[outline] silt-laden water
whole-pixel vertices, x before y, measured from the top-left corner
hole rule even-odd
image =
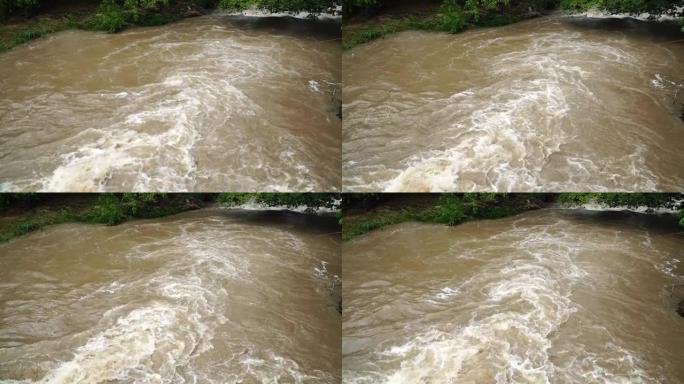
[[[343,186],[347,191],[577,191],[679,191],[684,183],[684,122],[681,117],[684,106],[684,46],[678,26],[614,19],[557,16],[544,17],[502,27],[474,29],[456,35],[415,31],[402,32],[357,47],[344,53]]]
[[[335,219],[280,212],[228,212],[218,209],[207,209],[161,219],[130,222],[114,227],[74,224],[59,225],[12,240],[0,248],[0,383],[337,383],[340,379],[340,331],[339,292],[341,269],[339,254],[339,230]]]
[[[671,216],[665,219],[615,212],[541,210],[503,219],[468,223],[454,227],[433,224],[407,223],[373,232],[343,245],[343,268],[345,272],[343,323],[343,383],[585,383],[678,383],[684,381],[684,319],[674,312],[684,293],[672,284],[684,284],[684,237]]]
[[[340,189],[340,138],[339,99],[340,60],[339,23],[334,21],[267,17],[244,17],[215,14],[150,28],[136,28],[116,34],[69,31],[54,34],[0,54],[0,190],[41,191],[327,191]]]

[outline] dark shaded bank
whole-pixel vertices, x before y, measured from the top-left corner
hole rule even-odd
[[[684,227],[684,194],[650,193],[562,193],[558,194],[528,193],[512,193],[420,194],[353,194],[343,195],[342,239],[348,240],[357,236],[395,224],[409,221],[428,222],[455,225],[474,220],[493,219],[501,218],[536,209],[555,206],[572,207],[580,207],[587,204],[596,204],[609,208],[617,207],[627,209],[645,208],[645,212],[651,213],[658,209],[679,210],[678,220],[672,220],[672,225]]]
[[[252,202],[257,206],[269,207],[302,208],[307,212],[313,212],[322,208],[335,209],[339,200],[339,194],[273,193],[224,193],[218,194],[196,193],[109,193],[105,194],[73,193],[46,194],[32,193],[0,193],[0,243],[5,242],[15,237],[38,230],[50,225],[72,222],[112,225],[116,225],[130,220],[141,219],[159,218],[216,204],[226,207],[234,207]]]

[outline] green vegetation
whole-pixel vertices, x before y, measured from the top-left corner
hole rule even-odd
[[[525,0],[524,2],[515,0],[443,0],[430,10],[423,9],[415,14],[408,13],[381,17],[382,21],[358,28],[351,23],[345,25],[343,48],[348,49],[358,45],[389,34],[406,30],[418,30],[457,33],[461,32],[470,26],[496,26],[503,25],[518,21],[551,6],[557,0]],[[360,19],[357,15],[362,14],[377,13],[385,8],[391,8],[394,4],[390,2],[380,1],[352,0],[346,3],[345,16],[351,14],[350,19]]]
[[[0,52],[4,51],[47,34],[69,29],[80,29],[113,33],[121,31],[131,26],[149,26],[162,25],[185,17],[196,16],[216,7],[241,10],[252,7],[264,9],[275,12],[290,12],[307,11],[313,13],[320,13],[336,6],[336,2],[332,0],[63,0],[59,1],[39,0],[0,0]]]
[[[594,202],[613,207],[626,207],[633,208],[645,206],[652,208],[662,207],[680,210],[678,224],[684,228],[684,194],[650,193],[573,193],[551,194],[516,194],[470,193],[466,194],[353,194],[344,196],[343,207],[344,212],[342,236],[346,240],[391,225],[409,221],[439,223],[454,226],[471,220],[492,219],[506,217],[554,203],[558,203],[571,207]]]
[[[458,33],[472,26],[489,27],[505,25],[542,14],[559,7],[572,12],[600,9],[612,13],[623,13],[635,15],[645,13],[656,15],[670,13],[682,18],[682,31],[684,31],[684,14],[675,12],[676,7],[684,6],[684,0],[453,0],[425,1],[425,3],[437,3],[426,14],[425,7],[415,6],[420,11],[412,12],[410,10],[396,13],[391,10],[403,1],[378,0],[344,0],[345,16],[343,47],[349,49],[357,45],[397,32],[408,30],[422,30]]]
[[[37,218],[25,219],[15,222],[11,225],[6,227],[0,234],[0,243],[5,242],[15,237],[29,233],[48,225],[61,223],[66,221],[62,220],[58,217],[49,216],[44,216]]]
[[[340,199],[340,194],[306,193],[229,193],[218,194],[184,193],[175,194],[161,193],[54,194],[18,193],[19,194],[6,193],[0,195],[0,244],[13,238],[51,225],[70,222],[75,222],[110,225],[115,225],[134,219],[158,218],[204,207],[210,204],[218,203],[224,206],[236,206],[252,201],[266,206],[305,207],[312,212],[322,207],[329,208],[336,208]]]
[[[207,198],[211,199],[211,195],[195,194],[140,193],[124,193],[122,194],[105,194],[99,195],[97,200],[90,210],[72,217],[72,221],[76,221],[111,225],[115,225],[131,219],[143,219],[163,217],[188,210],[200,208],[206,202]]]
[[[101,4],[98,13],[93,21],[92,29],[97,29],[112,33],[123,30],[126,24],[126,17],[121,7],[113,0],[104,0]]]
[[[355,46],[384,36],[390,34],[408,30],[443,31],[443,32],[456,33],[461,31],[465,28],[465,24],[462,13],[455,13],[445,16],[439,18],[422,20],[416,17],[408,17],[389,21],[378,26],[374,26],[363,29],[358,32],[345,37],[343,41],[343,49],[349,49]]]
[[[0,194],[0,212],[11,219],[0,222],[0,242],[4,242],[14,237],[37,230],[49,225],[71,222],[78,222],[111,225],[115,225],[133,219],[161,217],[193,209],[199,208],[211,199],[211,195],[194,194],[134,193],[112,194],[98,194],[100,195],[58,194]],[[11,214],[19,212],[16,218]]]
[[[8,50],[18,45],[20,45],[48,34],[72,28],[72,23],[67,19],[62,20],[48,20],[42,21],[34,25],[29,25],[24,28],[19,29],[15,31],[8,31],[8,33],[0,34],[0,52]]]
[[[69,29],[80,29],[116,33],[132,25],[147,26],[164,24],[188,16],[195,15],[216,1],[200,0],[91,0],[71,0],[55,1],[33,0],[0,0],[0,52],[48,34]]]
[[[541,194],[507,194],[485,193],[471,193],[467,194],[443,194],[439,195],[431,194],[423,195],[419,194],[397,195],[386,194],[379,199],[369,202],[357,197],[349,201],[344,197],[344,210],[345,214],[342,235],[343,240],[348,240],[352,238],[387,226],[410,221],[437,223],[453,226],[470,220],[493,219],[500,218],[516,214],[527,210],[539,208],[543,204],[545,196]]]

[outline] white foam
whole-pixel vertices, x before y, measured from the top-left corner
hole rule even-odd
[[[309,80],[308,84],[310,89],[314,92],[319,93],[320,93],[320,85],[317,81],[313,80]]]
[[[634,19],[644,21],[657,21],[661,22],[666,21],[680,21],[682,16],[684,13],[684,7],[678,6],[664,13],[656,15],[648,13],[633,14],[627,13],[611,13],[607,11],[595,8],[589,10],[584,12],[572,13],[569,15],[572,17],[585,17],[601,19]]]
[[[39,71],[32,76],[48,79],[40,82],[41,91],[34,91],[21,103],[7,99],[12,112],[2,120],[4,124],[23,135],[31,134],[50,138],[42,140],[31,158],[19,150],[10,160],[0,190],[71,191],[182,191],[231,186],[234,190],[287,191],[322,190],[334,185],[335,162],[321,162],[322,155],[339,147],[339,138],[333,133],[334,121],[327,125],[329,98],[325,96],[336,76],[328,67],[325,58],[311,62],[311,54],[327,55],[330,50],[308,39],[267,33],[226,23],[223,17],[207,16],[160,29],[127,31],[125,39],[87,36],[84,47],[83,66],[93,65],[93,70],[63,87],[64,80],[75,76],[72,72],[51,74]],[[312,113],[304,119],[321,121],[321,130],[312,136],[290,115],[280,112],[292,106],[278,94],[289,86],[313,102],[301,107]],[[11,135],[8,147],[24,147],[25,137]],[[96,47],[106,40],[113,48],[103,55]],[[256,84],[265,85],[276,93],[267,96]],[[115,74],[110,80],[102,75],[110,72]]]
[[[575,209],[579,208],[591,211],[626,211],[638,213],[661,214],[678,214],[684,207],[684,200],[673,200],[670,206],[653,207],[643,206],[609,206],[608,204],[596,202],[595,201],[577,205],[569,204],[571,205],[558,206],[562,209]]]
[[[341,206],[341,199],[338,199],[333,202],[333,207],[311,207],[304,205],[294,207],[278,205],[272,206],[251,200],[243,204],[233,207],[227,207],[223,209],[238,209],[252,211],[290,211],[300,213],[306,213],[329,214],[338,213]]]
[[[253,17],[291,17],[301,19],[312,19],[310,18],[320,19],[341,20],[342,7],[340,4],[328,12],[324,12],[315,14],[308,12],[272,12],[261,9],[253,8],[238,12],[229,12],[228,15],[237,15]]]
[[[439,299],[445,300],[451,297],[456,296],[460,293],[460,289],[456,288],[445,287],[441,289],[439,293],[434,296]]]
[[[223,109],[218,103],[226,103],[236,110],[249,111],[255,107],[242,92],[224,79],[218,87],[211,75],[198,73],[194,75],[175,74],[164,79],[161,85],[163,92],[176,93],[161,104],[147,105],[144,109],[133,111],[122,121],[104,129],[88,130],[80,135],[96,133],[101,138],[84,144],[76,151],[62,155],[62,162],[43,183],[42,191],[104,191],[113,173],[129,173],[138,178],[130,190],[136,191],[159,189],[171,191],[191,189],[195,179],[196,163],[193,148],[206,128],[201,125],[202,116]],[[161,90],[158,83],[142,87],[132,104],[139,104]],[[145,129],[146,124],[160,124],[166,124],[168,128],[159,133],[148,133]],[[223,95],[219,102],[214,95],[220,90]],[[212,86],[205,85],[213,82]]]
[[[411,88],[401,83],[374,83],[356,100],[345,104],[345,125],[361,127],[352,140],[345,141],[344,158],[344,184],[347,191],[383,190],[388,192],[491,191],[508,192],[585,190],[657,190],[662,177],[652,170],[648,159],[653,147],[650,142],[635,141],[631,134],[619,135],[611,145],[622,149],[612,155],[595,155],[592,142],[581,146],[585,121],[579,120],[575,100],[582,99],[597,105],[605,104],[594,92],[602,87],[603,72],[610,68],[642,70],[638,52],[628,51],[624,46],[589,38],[582,32],[570,31],[562,32],[548,31],[546,25],[532,39],[514,34],[501,38],[498,33],[485,31],[455,38],[454,46],[465,45],[452,55],[457,62],[474,54],[473,42],[500,45],[510,40],[512,46],[523,48],[488,53],[487,61],[477,61],[491,80],[483,80],[478,87],[452,91],[448,98],[437,92],[412,93]],[[381,156],[360,156],[370,150],[390,154],[395,161],[385,163]],[[411,130],[424,133],[394,134],[406,128],[405,118],[412,121]],[[594,68],[583,58],[600,58],[602,66]],[[419,142],[409,147],[401,142],[407,138]],[[358,93],[366,88],[359,86],[349,92]]]
[[[576,261],[577,254],[586,248],[586,244],[578,244],[572,236],[563,236],[562,228],[568,224],[560,222],[552,226],[543,225],[515,228],[495,235],[489,240],[493,243],[508,241],[507,247],[517,250],[514,256],[489,262],[488,266],[460,285],[459,289],[443,288],[446,292],[460,291],[459,295],[481,297],[467,323],[445,321],[424,323],[419,321],[404,326],[410,329],[404,342],[377,348],[373,351],[373,369],[355,371],[346,368],[344,374],[345,382],[401,384],[429,382],[450,383],[477,383],[482,382],[519,383],[583,382],[566,378],[564,370],[554,364],[552,357],[553,336],[581,307],[572,300],[573,287],[588,275]],[[572,377],[594,378],[598,382],[638,382],[649,378],[641,368],[638,356],[614,343],[609,352],[599,356],[589,351],[580,351],[576,360],[585,360],[585,365],[573,367]],[[611,370],[612,361],[621,361],[620,371]]]
[[[174,364],[181,356],[188,353],[188,346],[173,337],[173,330],[177,325],[176,312],[163,304],[156,304],[147,308],[134,310],[125,316],[120,318],[109,328],[89,339],[87,343],[76,351],[72,360],[62,364],[38,382],[51,384],[74,383],[93,384],[116,380],[131,380],[141,383],[163,383],[163,377],[156,371],[174,370]],[[161,369],[153,369],[151,359],[154,354],[164,356],[165,360]]]
[[[585,74],[575,68],[564,64],[564,59],[559,55],[547,52],[545,45],[551,42],[568,45],[567,38],[552,34],[541,37],[526,51],[503,54],[493,60],[491,71],[498,76],[509,76],[510,68],[520,69],[526,67],[534,70],[539,75],[534,79],[515,82],[503,89],[495,90],[498,96],[493,98],[491,103],[472,111],[467,121],[458,123],[455,127],[461,130],[466,129],[472,133],[456,143],[455,147],[444,150],[435,150],[414,156],[408,162],[408,167],[384,187],[388,191],[412,190],[417,185],[424,187],[417,190],[443,191],[457,189],[462,190],[481,189],[482,185],[473,184],[467,185],[459,184],[463,172],[486,172],[487,190],[510,191],[516,189],[533,190],[539,187],[539,175],[544,164],[543,158],[530,158],[530,150],[540,151],[544,156],[558,150],[571,136],[559,129],[562,119],[571,111],[563,85],[569,81],[580,83]],[[488,90],[470,90],[457,93],[459,109],[477,104],[478,92],[488,94]],[[541,111],[549,116],[544,126],[533,126],[524,115]],[[493,87],[501,87],[498,82]]]

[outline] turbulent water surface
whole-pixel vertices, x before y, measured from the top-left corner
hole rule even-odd
[[[0,247],[0,382],[7,383],[333,383],[340,381],[339,230],[334,219],[274,212],[232,212],[204,210],[159,220],[139,221],[112,227],[81,225],[62,225],[16,239]]]
[[[343,55],[344,76],[343,180],[344,190],[361,191],[495,190],[499,191],[608,190],[679,190],[684,182],[684,123],[681,119],[684,96],[684,48],[678,26],[624,20],[550,16],[503,27],[474,30],[455,35],[411,31],[400,33],[355,48]]]
[[[339,24],[334,21],[212,15],[186,20],[161,27],[138,28],[115,35],[77,31],[61,32],[22,46],[0,56],[0,190],[94,191],[101,190],[221,191],[226,190],[335,190],[340,188],[340,139],[339,99],[340,61]]]
[[[398,225],[355,239],[343,246],[343,266],[345,273],[343,325],[343,378],[345,383],[684,383],[684,320],[673,310],[683,297],[681,289],[671,285],[684,283],[684,268],[678,263],[684,258],[684,238],[670,216],[666,221],[622,212],[600,212],[544,210],[504,219],[469,223],[455,227],[412,223]]]

